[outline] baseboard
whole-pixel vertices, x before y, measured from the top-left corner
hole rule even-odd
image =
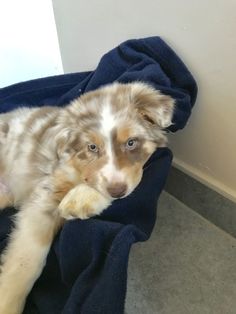
[[[165,190],[185,204],[222,229],[236,238],[236,203],[231,200],[234,200],[233,194],[229,191],[221,188],[219,194],[219,187],[214,186],[214,190],[211,183],[201,176],[192,171],[188,168],[183,170],[183,165],[174,160],[174,165],[171,169],[166,185]]]
[[[196,168],[192,167],[185,163],[175,158],[174,157],[173,163],[174,167],[178,169],[193,178],[220,194],[224,197],[236,203],[236,191],[235,191],[220,183],[220,182],[198,170]]]

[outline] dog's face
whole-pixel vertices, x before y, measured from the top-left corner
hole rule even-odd
[[[174,106],[174,102],[172,98],[161,94],[147,85],[142,83],[138,83],[122,84],[116,83],[85,94],[68,106],[65,114],[61,116],[61,123],[66,124],[67,126],[61,151],[63,156],[66,156],[66,160],[67,165],[76,172],[82,181],[94,188],[104,195],[113,199],[124,197],[131,193],[139,183],[141,179],[143,171],[143,166],[158,146],[165,146],[166,138],[163,129],[171,125],[171,120]]]

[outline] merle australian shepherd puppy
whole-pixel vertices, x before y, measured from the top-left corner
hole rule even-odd
[[[65,107],[21,108],[5,114],[0,114],[0,208],[14,205],[18,210],[14,219],[15,225],[10,236],[8,245],[1,258],[0,283],[0,314],[17,314],[22,313],[25,300],[35,281],[41,273],[51,244],[56,232],[66,219],[78,218],[85,219],[101,213],[115,199],[125,197],[131,193],[141,180],[144,164],[158,147],[162,147],[166,145],[165,128],[171,125],[174,106],[174,100],[170,97],[162,94],[148,85],[140,82],[126,84],[114,83],[83,95]]]

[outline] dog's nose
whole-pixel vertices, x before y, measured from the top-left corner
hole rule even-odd
[[[114,198],[119,198],[125,195],[127,189],[127,185],[123,183],[113,183],[112,185],[108,186],[107,190],[110,195]]]

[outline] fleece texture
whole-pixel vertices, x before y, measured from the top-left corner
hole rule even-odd
[[[50,251],[44,271],[34,286],[28,298],[24,314],[80,314],[120,314],[124,313],[129,252],[132,244],[138,241],[144,241],[148,239],[155,224],[157,203],[160,194],[164,186],[172,162],[172,152],[167,148],[161,148],[154,153],[146,164],[142,181],[133,193],[125,199],[115,201],[101,216],[82,221],[78,220],[67,222],[57,236]],[[170,47],[159,37],[148,38],[126,41],[103,56],[97,67],[94,71],[69,74],[39,79],[21,83],[0,89],[0,113],[7,112],[20,106],[27,106],[31,107],[48,105],[63,106],[82,94],[114,81],[125,82],[142,81],[148,83],[165,94],[172,96],[176,102],[173,124],[167,131],[174,132],[184,127],[189,117],[197,96],[197,86],[193,77],[185,65]],[[6,245],[7,237],[12,227],[11,218],[15,211],[12,207],[0,212],[0,253]]]

